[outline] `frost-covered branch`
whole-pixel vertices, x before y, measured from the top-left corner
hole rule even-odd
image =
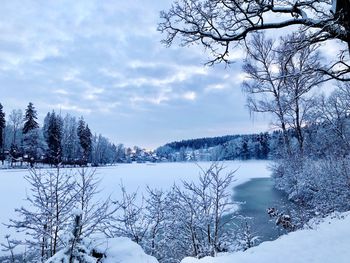
[[[161,12],[161,21],[158,28],[161,32],[165,34],[163,41],[164,45],[170,46],[179,38],[181,45],[201,44],[211,53],[212,57],[209,63],[224,62],[230,62],[229,54],[232,47],[246,39],[249,34],[270,29],[276,29],[285,28],[293,26],[301,26],[308,33],[307,41],[312,44],[334,39],[344,42],[350,49],[350,5],[346,1],[334,0],[336,6],[332,8],[331,1],[327,0],[318,1],[314,0],[295,1],[275,0],[256,1],[252,0],[179,0],[174,2],[172,6],[169,10]]]

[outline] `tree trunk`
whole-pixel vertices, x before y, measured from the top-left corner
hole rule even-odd
[[[350,0],[335,0],[337,1],[336,6],[336,14],[339,19],[341,25],[346,29],[347,33],[347,38],[348,50],[350,54]]]

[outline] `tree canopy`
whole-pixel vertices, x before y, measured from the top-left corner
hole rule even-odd
[[[350,66],[348,62],[348,52],[350,48],[350,0],[312,0],[296,1],[274,0],[179,0],[174,2],[170,10],[161,12],[161,21],[158,28],[165,36],[162,42],[170,47],[178,37],[183,45],[189,45],[194,43],[202,45],[212,53],[212,59],[208,62],[212,64],[218,62],[230,62],[229,54],[232,46],[244,42],[250,33],[270,29],[284,28],[295,25],[299,26],[307,33],[307,37],[301,40],[300,44],[304,46],[329,40],[336,39],[346,44],[343,50],[339,50],[337,61],[323,70],[334,78],[340,78],[350,72]]]

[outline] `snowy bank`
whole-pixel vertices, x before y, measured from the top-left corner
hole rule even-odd
[[[92,242],[97,243],[88,249],[85,245],[81,245],[76,251],[76,255],[79,259],[72,260],[75,262],[82,260],[82,262],[90,263],[94,263],[98,262],[103,263],[159,263],[154,257],[147,255],[139,245],[127,238],[123,237],[116,238],[109,238]],[[57,253],[52,257],[45,262],[48,263],[66,263],[70,262],[70,253],[69,251],[70,247],[66,247]],[[94,253],[101,255],[103,257],[99,260],[91,256],[86,253],[80,253],[83,251],[88,251],[93,249]]]
[[[180,263],[230,263],[234,262],[245,263],[268,263],[272,262],[295,263],[308,263],[312,262],[319,263],[328,263],[332,262],[341,263],[346,263],[350,262],[350,251],[349,247],[350,243],[350,211],[336,216],[329,216],[320,223],[314,226],[313,229],[306,229],[290,233],[281,237],[275,241],[263,242],[259,246],[251,248],[244,252],[222,254],[215,258],[210,257],[206,257],[199,260],[194,258],[185,258]]]

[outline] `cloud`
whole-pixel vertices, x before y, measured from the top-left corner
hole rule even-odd
[[[191,91],[187,92],[186,91],[183,95],[183,97],[184,99],[192,101],[196,99],[197,95],[195,92]]]
[[[172,0],[155,1],[149,0],[112,1],[86,0],[39,1],[15,0],[2,3],[0,27],[0,89],[4,106],[7,110],[15,108],[24,108],[31,100],[39,111],[45,113],[53,109],[78,115],[84,114],[96,131],[114,136],[110,139],[126,143],[155,145],[161,141],[169,141],[176,137],[174,130],[187,130],[183,137],[201,136],[200,131],[207,131],[209,127],[219,130],[222,120],[234,122],[244,111],[244,98],[240,93],[240,67],[239,63],[227,68],[223,66],[205,67],[206,57],[199,47],[182,48],[175,46],[167,49],[159,43],[162,37],[156,29],[159,18],[159,11],[170,7]],[[237,50],[230,54],[237,60],[242,58],[243,51]],[[231,107],[238,107],[232,115],[227,109]],[[148,139],[143,138],[139,135],[141,129]],[[151,132],[151,129],[159,129],[159,133]],[[199,132],[191,135],[194,130]]]

